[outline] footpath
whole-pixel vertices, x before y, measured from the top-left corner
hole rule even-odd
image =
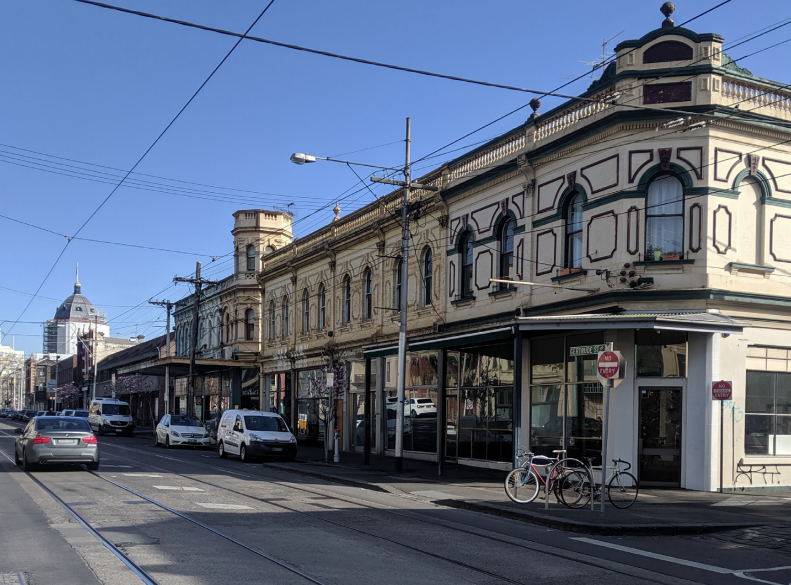
[[[666,535],[697,534],[776,525],[791,529],[791,491],[753,491],[716,493],[671,489],[640,489],[636,504],[625,510],[620,510],[607,503],[604,518],[596,502],[596,509],[571,509],[559,504],[551,493],[547,509],[542,495],[530,504],[522,505],[514,503],[506,496],[503,483],[507,472],[446,463],[443,475],[438,477],[437,463],[404,459],[402,473],[395,474],[393,457],[371,455],[369,465],[363,465],[363,454],[342,452],[340,463],[325,463],[323,448],[300,446],[298,458],[296,462],[265,462],[263,466],[355,487],[389,493],[400,497],[429,501],[442,506],[470,510],[573,532],[607,535]]]

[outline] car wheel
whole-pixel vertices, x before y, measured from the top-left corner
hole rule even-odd
[[[242,463],[243,462],[244,463],[248,461],[248,459],[246,451],[246,447],[247,446],[243,445],[240,448],[240,452],[239,456]]]
[[[295,461],[297,456],[296,453],[294,454],[289,456],[286,460],[290,462],[291,462]]]
[[[160,447],[160,441],[159,443],[158,433],[155,433],[154,435],[155,443],[154,447]]]
[[[227,456],[227,452],[225,450],[223,442],[221,441],[218,446],[218,451],[219,457],[224,458],[228,457]]]
[[[14,452],[14,460],[15,464],[19,467],[21,467],[21,462],[19,458],[17,450],[15,445]]]
[[[87,469],[90,471],[95,471],[99,469],[99,462],[93,462],[87,464]]]
[[[169,435],[167,435],[165,439],[165,447],[166,449],[170,449],[171,448],[169,439]]]
[[[415,410],[411,410],[410,413],[410,417],[412,418],[416,418],[417,416],[417,412]]]
[[[22,456],[22,469],[27,472],[31,472],[34,468],[34,464],[28,462],[25,451],[23,449]]]

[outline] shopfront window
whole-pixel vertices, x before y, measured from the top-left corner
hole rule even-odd
[[[645,377],[687,377],[687,337],[685,332],[662,330],[642,329],[635,332],[635,359],[637,375]]]
[[[318,413],[326,411],[327,399],[314,398],[310,396],[310,381],[312,377],[319,379],[325,376],[323,369],[315,369],[311,370],[302,370],[297,373],[297,438],[310,444],[324,440],[324,424]],[[320,399],[324,401],[325,409],[321,410]]]
[[[245,408],[253,410],[260,410],[260,380],[258,368],[243,368],[242,373],[241,404],[241,408]]]
[[[554,450],[565,449],[569,458],[591,457],[596,465],[601,463],[603,404],[603,389],[597,378],[595,365],[598,352],[604,350],[603,332],[531,340],[531,449],[537,454],[552,456]]]
[[[448,408],[458,410],[458,429],[448,429],[448,441],[456,443],[458,457],[502,462],[511,461],[513,457],[513,387],[514,375],[513,344],[505,343],[465,349],[458,353],[459,371],[458,403],[447,404]],[[448,385],[449,396],[454,396],[454,390]],[[451,430],[456,430],[455,438],[450,434]],[[452,414],[449,409],[449,422]]]
[[[403,449],[409,451],[436,453],[437,447],[437,409],[438,399],[437,378],[438,352],[409,352],[407,356],[407,374],[404,401]],[[385,412],[387,431],[387,449],[395,449],[397,413],[397,360],[392,361],[390,382],[385,385]]]
[[[791,455],[791,373],[747,371],[746,382],[745,421],[745,454],[750,455]]]

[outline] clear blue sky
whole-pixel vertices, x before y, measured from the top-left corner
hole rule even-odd
[[[530,95],[402,73],[244,41],[137,170],[142,173],[219,187],[223,189],[135,176],[157,190],[167,185],[204,191],[192,197],[121,187],[79,236],[198,253],[200,257],[73,240],[20,322],[3,341],[27,352],[41,351],[41,322],[53,316],[58,303],[72,292],[75,264],[79,261],[84,294],[109,315],[112,335],[163,334],[165,312],[153,308],[127,309],[170,287],[156,297],[176,300],[189,293],[185,286],[171,286],[172,276],[193,273],[196,259],[204,261],[204,272],[219,279],[232,271],[226,257],[211,265],[209,256],[231,252],[232,211],[245,208],[295,205],[298,236],[330,222],[334,201],[358,181],[346,167],[327,163],[298,167],[287,160],[293,151],[332,156],[402,140],[406,116],[413,118],[413,155],[415,159],[529,101]],[[4,0],[0,5],[0,213],[63,234],[73,234],[111,190],[112,185],[55,173],[87,173],[85,165],[47,155],[125,170],[131,167],[236,41],[231,38],[63,0]],[[396,2],[277,0],[250,34],[405,66],[549,91],[589,69],[584,63],[601,55],[601,41],[625,30],[615,42],[638,37],[661,25],[660,0],[532,2],[521,0],[432,2],[408,0]],[[22,295],[36,291],[64,245],[65,238],[0,219],[0,321],[17,319],[31,297]],[[116,0],[122,6],[240,32],[246,30],[267,2],[248,0]],[[791,17],[791,4],[777,0],[735,0],[688,25],[695,31],[721,33],[729,42]],[[789,82],[789,43],[739,62],[759,76]],[[402,142],[347,155],[349,159],[393,166],[403,162]],[[791,25],[733,50],[736,58],[791,37]],[[459,143],[465,145],[490,138],[524,121],[529,108]],[[677,24],[717,4],[721,0],[679,0],[674,18]],[[373,199],[366,190],[340,203],[344,214]],[[118,171],[93,166],[90,176],[111,179]],[[563,91],[581,93],[591,81],[589,76]],[[218,201],[216,193],[231,194],[236,202]],[[560,102],[546,97],[543,112]],[[438,165],[455,153],[434,160]]]

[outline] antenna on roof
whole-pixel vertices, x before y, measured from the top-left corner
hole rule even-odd
[[[614,36],[608,39],[602,41],[602,54],[601,58],[593,61],[581,61],[584,63],[592,67],[591,75],[591,79],[596,79],[594,76],[595,71],[604,67],[607,61],[608,57],[608,52],[606,48],[608,44],[624,32],[624,29]]]

